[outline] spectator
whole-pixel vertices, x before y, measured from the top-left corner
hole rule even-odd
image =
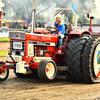
[[[6,27],[8,27],[9,29],[9,24],[8,21]]]

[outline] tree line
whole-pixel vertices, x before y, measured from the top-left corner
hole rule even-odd
[[[81,22],[86,23],[90,20],[88,20],[86,15],[87,13],[91,13],[93,9],[97,8],[96,7],[95,2],[95,0],[37,0],[37,10],[41,5],[42,9],[40,9],[37,11],[44,9],[42,8],[49,6],[50,4],[52,8],[53,7],[52,4],[55,4],[54,10],[56,8],[60,9],[61,8],[69,9],[72,8],[72,4],[74,4],[76,11],[77,15],[78,13],[79,18],[78,22],[83,21]],[[23,18],[17,11],[19,11],[20,12],[27,18],[33,14],[31,14],[33,6],[33,5],[32,1],[34,0],[10,0],[6,1],[8,0],[4,0],[1,2],[5,3],[5,7],[4,5],[3,10],[6,14],[4,17],[4,18],[9,19],[23,19]],[[63,12],[61,13],[66,15],[69,20],[72,20],[72,13],[68,12]],[[11,5],[17,10],[16,12],[11,6],[10,6],[6,3],[12,4]],[[44,15],[40,15],[42,14],[38,15],[41,16],[38,18],[42,18],[46,16]],[[66,21],[66,16],[65,19]]]

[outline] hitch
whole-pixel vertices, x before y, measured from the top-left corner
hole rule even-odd
[[[12,60],[15,65],[16,63],[15,61],[9,52],[9,55]]]

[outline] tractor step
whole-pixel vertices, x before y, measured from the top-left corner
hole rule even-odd
[[[63,55],[63,53],[56,53],[56,55]]]
[[[66,66],[57,66],[57,70],[60,71],[68,71],[68,67]]]

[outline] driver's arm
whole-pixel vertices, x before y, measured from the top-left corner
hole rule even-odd
[[[61,34],[62,34],[63,30],[65,30],[65,29],[62,24],[59,29],[58,36]]]
[[[58,36],[63,33],[60,31],[58,32]]]
[[[56,28],[56,26],[53,27]]]
[[[54,23],[54,27],[53,31],[56,31],[56,20]]]

